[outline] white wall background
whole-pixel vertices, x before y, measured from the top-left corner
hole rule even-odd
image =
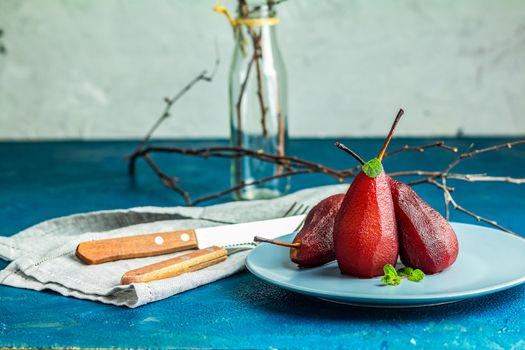
[[[405,122],[400,124],[399,135],[453,135],[459,132],[469,135],[504,134],[525,134],[525,1],[413,0],[400,1],[338,0],[290,0],[279,6],[280,26],[277,31],[289,74],[290,130],[292,136],[360,136],[383,135],[399,106],[407,110]],[[173,118],[165,124],[157,135],[161,137],[222,137],[228,134],[227,75],[233,42],[230,29],[224,17],[211,11],[216,0],[38,0],[0,0],[0,26],[5,32],[3,41],[8,50],[7,56],[0,56],[0,139],[127,138],[142,136],[162,110],[162,97],[174,93],[202,69],[211,67],[214,59],[214,40],[220,44],[222,63],[214,83],[197,85],[175,108]],[[225,3],[232,9],[235,2],[230,0]]]

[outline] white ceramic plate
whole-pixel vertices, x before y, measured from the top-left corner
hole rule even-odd
[[[289,249],[269,244],[263,244],[254,249],[247,258],[246,263],[249,270],[258,277],[274,285],[296,292],[335,302],[372,307],[415,307],[449,303],[500,291],[525,282],[525,240],[491,228],[459,223],[451,223],[459,239],[459,255],[455,263],[448,269],[438,274],[426,276],[422,282],[418,283],[402,280],[401,285],[395,287],[382,285],[380,278],[360,279],[342,275],[335,262],[313,268],[300,269],[288,259]],[[289,242],[293,240],[292,234],[279,238]]]

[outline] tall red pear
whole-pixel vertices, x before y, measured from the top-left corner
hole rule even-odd
[[[413,191],[410,186],[390,178],[394,206],[399,234],[400,256],[403,263],[407,266],[420,269],[427,274],[433,274],[442,271],[454,263],[458,255],[458,241],[456,235],[448,221]]]
[[[395,265],[399,252],[397,230],[393,201],[390,186],[389,178],[384,172],[381,161],[398,122],[404,112],[400,110],[392,126],[378,157],[371,160],[364,164],[361,171],[355,178],[347,192],[335,221],[334,232],[334,244],[337,262],[342,273],[362,278],[369,278],[383,275],[383,265],[390,264]]]

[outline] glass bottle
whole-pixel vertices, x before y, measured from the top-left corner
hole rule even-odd
[[[285,66],[277,43],[275,11],[266,4],[252,6],[239,7],[237,23],[234,29],[235,44],[229,77],[229,92],[231,145],[281,156],[285,154],[288,141],[287,124],[287,87]],[[286,193],[290,187],[290,177],[278,177],[287,170],[274,163],[266,162],[245,156],[232,160],[231,173],[232,186],[249,183],[269,177],[277,177],[269,181],[245,187],[234,192],[234,199],[255,199],[272,198]]]

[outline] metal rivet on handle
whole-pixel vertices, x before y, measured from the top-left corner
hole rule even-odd
[[[158,237],[155,237],[154,242],[158,245],[162,245],[164,243],[164,239],[160,236],[156,236]]]
[[[190,236],[187,234],[185,233],[181,235],[180,238],[182,241],[186,242],[190,240]]]

